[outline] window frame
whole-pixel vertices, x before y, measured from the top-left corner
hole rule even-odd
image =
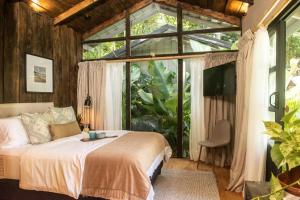
[[[275,102],[275,106],[269,104],[269,111],[275,113],[275,121],[283,126],[281,119],[284,115],[285,111],[285,98],[286,66],[286,20],[293,12],[295,10],[300,6],[300,2],[297,0],[292,0],[290,3],[269,26],[268,31],[270,35],[274,33],[276,34],[276,65],[269,68],[269,76],[272,72],[276,72],[276,81]],[[266,165],[266,179],[268,182],[271,178],[271,171],[274,175],[279,174],[278,169],[272,161],[270,151],[272,147],[268,146],[268,149]]]
[[[213,33],[228,32],[241,32],[241,27],[234,27],[216,28],[212,28],[197,30],[183,31],[183,10],[179,4],[176,8],[177,14],[177,31],[169,33],[150,34],[142,35],[131,35],[131,28],[130,15],[133,13],[129,13],[129,10],[126,10],[125,21],[125,37],[120,37],[108,38],[92,40],[86,40],[82,42],[82,45],[92,43],[102,43],[106,42],[125,41],[130,43],[132,40],[145,39],[149,39],[169,37],[178,37],[178,42],[180,43],[178,46],[178,54],[156,54],[155,56],[151,55],[143,56],[132,56],[130,52],[130,45],[126,45],[126,52],[128,52],[125,57],[119,58],[106,58],[88,59],[84,59],[84,61],[103,60],[107,60],[130,59],[144,58],[153,57],[160,57],[177,56],[181,56],[198,54],[211,53],[216,51],[196,52],[191,52],[185,53],[179,49],[182,48],[182,43],[179,42],[180,39],[182,42],[184,35],[203,34]],[[238,50],[225,50],[223,51],[218,51],[219,52],[235,52]],[[161,3],[155,2],[159,5]]]
[[[286,66],[286,19],[300,6],[300,2],[293,0],[270,25],[268,29],[269,35],[276,33],[276,65],[271,67],[269,70],[269,74],[276,71],[276,83],[275,106],[269,104],[269,111],[275,112],[275,121],[282,124],[281,119],[284,115],[285,111],[285,98]]]
[[[139,35],[131,36],[131,30],[130,17],[131,13],[126,9],[125,22],[125,37],[120,37],[91,40],[83,41],[82,45],[90,43],[98,43],[120,41],[125,41],[126,53],[125,57],[119,58],[110,58],[88,59],[82,61],[107,60],[121,60],[159,57],[162,59],[165,57],[176,56],[195,55],[199,55],[207,53],[220,52],[237,52],[237,50],[211,51],[201,52],[197,52],[183,53],[183,39],[184,35],[201,34],[213,33],[226,32],[241,32],[241,27],[212,28],[208,29],[185,31],[183,29],[183,10],[180,4],[177,7],[177,32],[155,34]],[[164,37],[177,37],[178,45],[178,54],[157,54],[154,56],[151,55],[147,56],[132,56],[131,53],[130,44],[132,40],[141,39],[160,38]],[[182,59],[178,59],[178,67],[177,71],[178,81],[177,85],[178,87],[178,94],[177,117],[177,138],[178,142],[177,147],[177,157],[181,158],[183,155],[183,133],[184,135],[183,124],[183,99],[184,77],[185,75],[183,70],[184,60]],[[126,129],[131,131],[131,73],[130,75],[131,62],[126,62],[126,114]]]

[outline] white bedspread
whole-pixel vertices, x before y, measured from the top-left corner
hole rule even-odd
[[[70,137],[61,139],[44,144],[38,145],[32,147],[22,155],[21,159],[20,182],[20,188],[25,189],[58,193],[67,195],[77,199],[81,193],[83,175],[86,156],[94,150],[118,138],[112,138],[90,142],[81,142],[82,134]],[[119,138],[128,132],[126,131],[109,131],[107,135],[119,135]]]

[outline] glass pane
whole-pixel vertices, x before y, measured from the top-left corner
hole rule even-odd
[[[286,90],[285,97],[286,107],[286,111],[290,111],[300,106],[300,16],[300,6],[292,14],[288,19],[286,23],[286,79]]]
[[[173,155],[176,155],[177,145],[177,104],[178,100],[177,73],[177,67],[178,63],[177,60],[163,60],[159,61],[139,62],[131,63],[131,97],[132,129],[138,131],[154,131],[163,134],[169,142],[172,148],[174,153]]]
[[[122,93],[122,129],[125,130],[126,130],[126,64],[124,64],[123,71],[123,78]]]
[[[84,60],[89,59],[110,58],[114,58],[125,57],[126,53],[125,45],[125,41],[118,41],[114,42],[96,43],[87,44],[84,44],[83,47],[83,58]]]
[[[86,41],[90,40],[94,40],[101,39],[110,38],[125,37],[125,19],[123,19],[108,27],[93,35],[87,39],[86,40]]]
[[[236,27],[236,26],[225,22],[219,21],[215,19],[204,16],[198,15],[189,11],[187,11],[183,10],[183,29],[184,31],[199,30],[205,29],[220,28]]]
[[[183,121],[184,119],[183,128],[183,157],[189,158],[189,145],[190,125],[191,105],[191,71],[190,64],[189,60],[184,60],[184,70],[183,68],[184,76],[184,81],[183,100]]]
[[[276,102],[275,95],[272,95],[275,91],[276,93],[276,71],[273,72],[272,71],[269,75],[269,95],[270,97],[272,94],[271,102],[272,105],[275,105],[275,100]],[[275,112],[269,111],[269,115],[273,121],[274,119],[275,121]]]
[[[176,8],[171,7],[155,3],[153,3],[136,12],[130,16],[131,26],[131,35],[139,35],[156,34],[172,32],[176,32],[177,30],[177,13]]]
[[[197,52],[214,51],[235,50],[237,49],[237,42],[240,36],[240,32],[225,32],[223,33],[214,33],[202,34],[184,35],[183,38],[183,48],[185,53],[192,52]]]
[[[153,56],[159,54],[174,54],[178,53],[178,46],[177,37],[165,37],[163,38],[156,38],[148,39],[132,40],[131,43],[131,55],[134,56],[142,56],[151,55]]]
[[[276,42],[277,36],[276,38],[276,33],[275,33],[271,35],[270,40],[270,60],[271,64],[270,67],[275,67],[276,65]]]

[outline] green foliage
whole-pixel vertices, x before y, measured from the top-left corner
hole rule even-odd
[[[227,41],[234,44],[234,43],[238,41],[239,37],[239,35],[234,32],[228,32],[224,34],[222,34],[221,39],[223,41]]]
[[[283,199],[284,195],[284,190],[283,192],[282,187],[278,179],[272,174],[271,181],[271,193],[273,193],[270,197],[269,199],[272,200],[279,200]]]
[[[203,29],[207,28],[208,27],[204,25],[206,24],[201,24],[195,23],[189,20],[183,19],[183,30],[188,31],[192,30]]]
[[[281,127],[281,125],[274,122],[264,122],[268,135],[275,141],[275,145],[273,147],[271,151],[271,155],[272,159],[278,168],[284,167],[287,165],[288,169],[291,169],[300,165],[300,119],[297,117],[298,109],[296,109],[286,114],[282,119],[282,122],[284,122],[284,128]]]
[[[156,13],[158,14],[153,15],[147,19],[141,22],[134,24],[131,28],[131,35],[143,35],[151,33],[156,30],[160,28],[163,25],[168,24],[176,27],[177,25],[177,18],[176,18],[172,16],[161,13]]]
[[[176,72],[168,70],[163,64],[162,62],[158,62],[150,61],[147,66],[141,66],[137,64],[133,64],[131,67],[131,102],[132,124],[132,130],[154,131],[162,133],[168,140],[173,150],[175,156],[178,142],[177,137],[177,107],[178,101],[177,84],[177,79]],[[184,148],[184,157],[188,156],[189,135],[190,119],[190,75],[186,73],[186,82],[184,90],[184,134],[183,138]]]
[[[300,56],[300,40],[298,35],[292,35],[287,38],[287,50],[286,48],[287,55],[287,59],[288,61],[292,59],[293,58],[299,58]]]
[[[83,59],[95,59],[100,58],[117,50],[125,46],[125,42],[123,41],[118,41],[116,42],[109,42],[101,43],[97,45],[91,49],[83,52]]]
[[[300,103],[299,99],[286,99],[286,105],[287,105],[286,107],[288,111],[291,110],[295,110],[296,108],[300,108]]]

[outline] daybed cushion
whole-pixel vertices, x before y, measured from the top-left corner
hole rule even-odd
[[[18,147],[29,143],[29,140],[25,129],[20,118],[16,117],[12,117],[14,118],[4,118],[0,119],[0,148],[9,148]]]
[[[77,122],[78,121],[73,121],[75,122],[72,122],[64,124],[53,124],[49,125],[50,132],[52,137],[52,140],[55,140],[60,138],[67,137],[75,135],[80,134],[81,131]]]
[[[49,122],[48,122],[44,119],[44,115],[42,114],[34,113],[36,114],[24,113],[21,116],[21,118],[27,132],[29,139],[32,144],[40,144],[49,142],[51,139],[51,137],[48,126],[49,126]]]
[[[53,121],[54,120],[52,124],[63,124],[72,122],[76,121],[76,118],[75,113],[73,107],[68,107],[60,108],[56,107],[52,107],[51,106],[50,111],[53,117]]]

